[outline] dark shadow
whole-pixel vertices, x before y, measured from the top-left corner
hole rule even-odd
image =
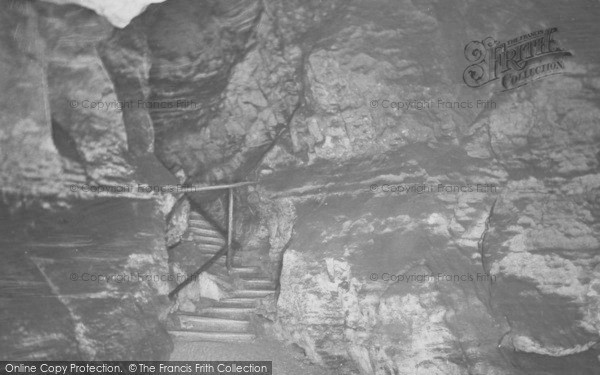
[[[52,138],[55,146],[60,155],[73,161],[78,163],[83,164],[83,160],[80,155],[78,151],[76,142],[72,136],[52,117],[51,122]]]

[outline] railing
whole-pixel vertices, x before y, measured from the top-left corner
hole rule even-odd
[[[169,293],[169,298],[172,299],[186,286],[194,280],[203,272],[209,269],[218,259],[224,255],[226,255],[226,268],[230,273],[233,262],[233,258],[235,254],[233,243],[233,190],[239,187],[256,184],[256,182],[242,182],[230,184],[207,186],[193,186],[188,188],[178,189],[178,192],[188,193],[219,190],[228,190],[228,211],[226,235],[227,235],[227,243],[195,272],[187,277],[184,281],[176,286],[174,290]]]

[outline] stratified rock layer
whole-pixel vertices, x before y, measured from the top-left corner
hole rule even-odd
[[[115,30],[96,14],[76,7],[24,2],[2,14],[1,82],[17,91],[2,104],[0,143],[3,189],[32,195],[59,194],[68,182],[88,179],[98,183],[131,182],[154,176],[159,164],[153,154],[182,181],[212,183],[251,178],[262,182],[256,190],[240,190],[237,200],[246,203],[237,221],[251,220],[240,243],[267,247],[273,273],[282,268],[276,315],[267,307],[273,333],[302,347],[310,359],[344,373],[385,374],[595,374],[599,366],[599,262],[600,127],[598,47],[591,39],[599,12],[598,4],[571,2],[548,7],[545,2],[391,1],[246,1],[232,2],[174,0],[154,6],[122,30]],[[143,340],[155,323],[156,312],[150,314],[148,325],[129,320],[131,309],[161,295],[162,290],[126,289],[125,307],[117,309],[112,289],[87,288],[85,293],[100,293],[106,304],[95,310],[92,303],[73,298],[60,273],[71,266],[21,248],[18,265],[29,270],[42,295],[50,292],[66,300],[48,297],[49,310],[56,312],[54,330],[32,323],[31,333],[39,340],[18,343],[23,357],[70,355],[105,359],[120,348],[99,349],[101,341],[123,321],[127,329],[141,331],[132,341]],[[502,41],[552,26],[558,27],[557,40],[571,55],[564,72],[505,93],[496,82],[474,90],[463,83],[465,44],[491,36]],[[117,252],[137,269],[162,269],[163,233],[142,258],[138,249]],[[187,207],[174,212],[167,235],[169,246],[180,240]],[[148,240],[166,228],[148,228],[135,226],[127,235]],[[85,100],[101,103],[132,103],[120,109],[98,110],[80,106]],[[222,220],[223,206],[205,196],[195,198]],[[103,321],[97,315],[100,309],[128,319]],[[100,268],[104,273],[122,270],[108,254],[109,262]],[[144,356],[161,352],[161,345],[135,353]],[[154,202],[127,203],[133,212]],[[196,266],[185,258],[188,273]]]
[[[93,12],[74,6],[59,6],[37,2],[12,2],[0,14],[1,84],[6,90],[2,105],[0,144],[0,178],[2,193],[0,200],[1,248],[3,253],[1,289],[3,327],[0,342],[2,360],[51,359],[58,360],[165,359],[171,348],[170,338],[162,326],[170,304],[166,297],[171,287],[165,240],[165,219],[170,201],[149,193],[137,192],[135,182],[169,185],[173,179],[152,154],[153,140],[142,139],[147,145],[133,155],[129,151],[128,136],[121,112],[114,107],[118,100],[114,86],[96,47],[111,36],[113,28]],[[89,190],[100,185],[122,189],[109,195]],[[98,107],[99,103],[111,103],[113,107]]]
[[[326,25],[327,32],[305,54],[303,100],[290,125],[292,147],[280,141],[265,158],[260,168],[263,182],[257,206],[272,207],[292,204],[286,215],[269,207],[262,211],[264,225],[257,235],[267,231],[273,249],[285,248],[274,334],[302,346],[311,359],[332,367],[369,374],[514,374],[534,372],[592,374],[598,367],[598,307],[599,163],[598,69],[580,43],[567,44],[575,35],[565,32],[560,45],[583,56],[568,60],[566,72],[507,93],[494,92],[501,87],[467,88],[460,79],[466,63],[461,51],[470,40],[519,32],[493,23],[484,26],[468,20],[459,30],[459,19],[470,11],[457,5],[376,2],[349,5],[346,13]],[[520,22],[529,22],[529,30],[543,29],[544,25],[514,3]],[[558,21],[554,14],[543,14],[548,22]],[[460,108],[455,102],[473,104]]]
[[[162,323],[170,306],[166,294],[170,291],[169,273],[163,236],[165,230],[157,202],[150,200],[106,199],[92,201],[78,200],[50,203],[41,206],[34,204],[18,206],[15,199],[9,199],[1,208],[2,246],[5,260],[0,267],[4,276],[1,282],[3,306],[1,319],[4,327],[1,334],[0,344],[3,360],[147,360],[166,359],[171,349],[170,339]]]

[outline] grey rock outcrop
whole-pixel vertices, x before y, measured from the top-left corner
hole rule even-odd
[[[34,2],[0,15],[2,82],[16,90],[2,105],[0,140],[0,179],[6,191],[58,195],[70,181],[131,182],[147,179],[162,164],[185,183],[214,183],[251,179],[261,181],[258,187],[241,191],[248,196],[236,224],[249,228],[238,242],[267,249],[272,273],[281,264],[280,289],[274,306],[265,306],[269,332],[302,348],[310,359],[344,373],[382,374],[591,374],[598,369],[599,309],[600,122],[598,49],[588,35],[600,9],[575,1],[550,8],[541,2],[399,1],[360,2],[251,0],[235,2],[175,0],[151,7],[120,31],[91,11]],[[573,53],[563,74],[549,77],[511,91],[499,92],[496,83],[473,89],[463,82],[465,44],[490,36],[505,40],[552,25],[559,26],[560,45]],[[189,208],[181,206],[168,226],[154,218],[150,229],[137,221],[130,233],[142,242],[153,240],[147,263],[137,261],[141,254],[125,252],[138,270],[162,271],[166,261],[158,249],[180,240]],[[52,310],[70,313],[54,321],[65,337],[42,332],[67,353],[87,353],[102,340],[101,325],[88,324],[85,333],[72,329],[74,318],[97,317],[77,303],[52,301]],[[71,100],[134,104],[117,112],[68,107]],[[128,298],[125,306],[154,304],[164,292],[160,284]],[[209,195],[191,195],[223,223],[223,205]],[[58,272],[52,262],[38,261],[34,265],[53,282]],[[148,326],[133,320],[126,330],[143,325],[141,340],[161,313],[153,311]],[[128,205],[148,213],[156,201]],[[125,312],[108,303],[108,309],[121,317]],[[148,236],[168,229],[167,238]],[[564,19],[578,18],[565,30]],[[157,345],[151,353],[163,352],[166,347]],[[99,358],[114,348],[94,354]],[[77,337],[78,346],[66,343]]]

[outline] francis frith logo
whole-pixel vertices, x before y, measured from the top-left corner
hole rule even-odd
[[[464,54],[466,59],[472,64],[467,67],[463,74],[463,80],[468,86],[476,88],[497,80],[500,80],[503,91],[514,89],[541,78],[562,73],[565,68],[565,58],[573,54],[562,49],[554,38],[558,29],[554,27],[546,29],[535,31],[501,43],[489,36],[481,41],[472,41],[465,46]]]

